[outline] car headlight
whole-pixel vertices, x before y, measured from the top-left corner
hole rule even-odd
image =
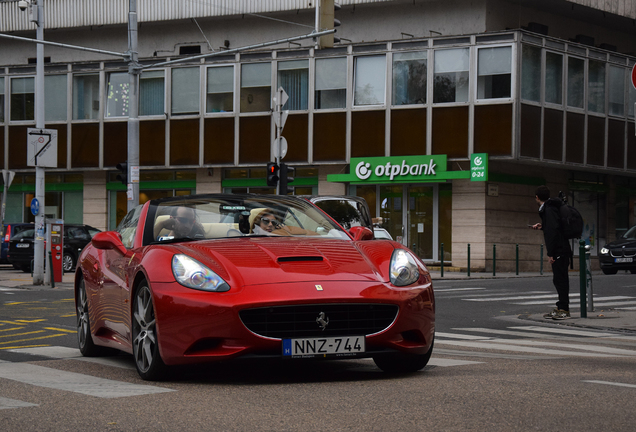
[[[604,247],[602,248],[601,249],[601,254],[607,254],[609,253],[609,249],[608,249]]]
[[[398,286],[405,286],[410,285],[417,281],[420,275],[418,266],[413,256],[407,251],[403,249],[395,249],[392,255],[390,265],[390,280],[393,285]]]
[[[186,287],[205,291],[224,292],[229,290],[230,286],[220,277],[214,272],[207,267],[190,257],[183,254],[178,254],[173,256],[172,263],[172,270],[177,282]]]

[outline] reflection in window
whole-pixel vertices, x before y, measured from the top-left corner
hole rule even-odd
[[[45,121],[49,122],[54,121],[67,121],[67,75],[49,75],[45,77]]]
[[[354,105],[379,105],[384,103],[385,99],[386,63],[386,59],[384,55],[379,56],[357,57],[355,63],[355,78],[354,101]]]
[[[609,114],[613,115],[624,116],[624,104],[625,82],[625,70],[626,69],[614,66],[609,66]]]
[[[271,106],[271,63],[254,63],[252,64],[243,64],[241,67],[241,81],[240,112],[260,112],[269,111]]]
[[[636,90],[633,85],[628,85],[628,116],[631,118],[635,117],[634,116],[634,109],[636,102]]]
[[[512,47],[509,46],[505,47],[481,48],[478,52],[478,82],[477,95],[478,99],[509,98],[511,95],[511,69]]]
[[[568,57],[568,66],[567,89],[568,92],[567,103],[568,107],[584,108],[584,60],[572,57]]]
[[[15,121],[34,120],[34,78],[15,78],[11,80],[11,120]]]
[[[435,52],[434,81],[434,103],[463,102],[468,101],[469,76],[469,48],[441,50]]]
[[[76,75],[73,79],[73,119],[79,120],[82,119],[98,119],[99,113],[99,74],[92,74],[90,75]]]
[[[164,115],[165,111],[165,99],[164,70],[154,71],[143,72],[140,76],[140,90],[139,111],[139,115]]]
[[[207,71],[207,85],[206,108],[206,113],[223,112],[233,112],[234,80],[234,66],[225,66],[223,67],[210,67]]]
[[[4,88],[4,77],[0,77],[0,123],[5,121],[4,120],[4,104],[5,98],[4,93],[5,95]]]
[[[422,52],[394,53],[393,58],[393,105],[426,104],[427,78],[427,51]]]
[[[594,112],[601,113],[605,113],[605,63],[593,60],[589,60],[588,79],[588,110]]]
[[[550,52],[546,52],[545,90],[545,100],[547,103],[562,104],[562,88],[563,66],[563,55]]]
[[[172,114],[178,114],[182,115],[199,113],[199,97],[200,81],[199,77],[200,71],[199,67],[189,68],[176,68],[172,69],[172,89],[171,93],[172,99],[172,105],[171,110]]]
[[[316,80],[315,85],[315,109],[346,108],[346,91],[347,69],[347,58],[342,58],[333,58],[317,59],[315,65]]]
[[[108,76],[106,110],[106,117],[127,117],[129,114],[129,73],[109,73]]]
[[[288,110],[308,110],[308,60],[295,60],[291,61],[278,62],[278,86],[283,87],[289,98],[286,103],[283,109]]]
[[[522,72],[521,95],[523,99],[536,102],[540,102],[541,72],[541,48],[528,45],[522,45]]]

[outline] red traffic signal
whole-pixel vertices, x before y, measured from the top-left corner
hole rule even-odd
[[[279,180],[279,166],[278,164],[274,162],[270,162],[267,166],[267,185],[271,187],[277,187]]]

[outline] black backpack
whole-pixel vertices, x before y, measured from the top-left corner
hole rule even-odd
[[[583,219],[579,211],[575,208],[567,204],[567,199],[563,197],[563,195],[560,191],[559,196],[562,200],[562,204],[559,209],[562,235],[567,239],[574,239],[581,238],[584,224]]]

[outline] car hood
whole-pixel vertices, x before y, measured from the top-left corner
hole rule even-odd
[[[388,241],[358,241],[325,239],[254,237],[240,238],[213,240],[174,245],[175,253],[184,253],[204,264],[232,285],[236,283],[243,286],[308,281],[368,281],[383,282],[388,281],[388,271],[389,263],[394,246]]]
[[[629,239],[621,238],[616,240],[605,245],[606,248],[611,249],[626,247],[632,248],[636,247],[636,240],[632,239]]]

